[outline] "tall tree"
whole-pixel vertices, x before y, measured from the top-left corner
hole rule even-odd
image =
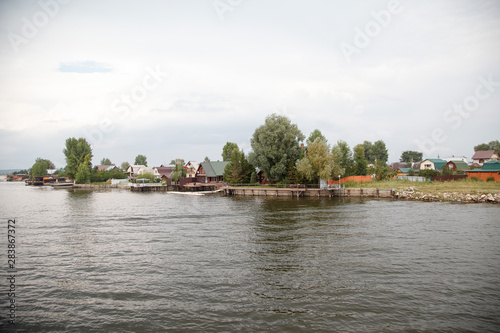
[[[87,154],[84,159],[84,161],[78,165],[77,171],[75,175],[75,181],[78,183],[83,183],[87,182],[90,178],[91,173],[90,162],[90,154]]]
[[[474,151],[481,151],[490,150],[494,150],[498,153],[500,153],[500,142],[497,140],[493,141],[490,141],[490,142],[486,144],[487,143],[480,144],[474,147]]]
[[[423,157],[423,153],[422,152],[412,151],[405,151],[401,153],[400,162],[405,162],[409,163],[414,162],[421,162]]]
[[[222,153],[223,161],[230,161],[232,156],[233,150],[235,149],[239,150],[239,148],[237,144],[232,142],[227,142],[223,148]]]
[[[334,162],[334,175],[335,177],[339,175],[345,177],[353,175],[353,159],[351,149],[345,141],[339,140],[336,145],[333,146],[332,151]]]
[[[144,155],[139,154],[139,155],[136,156],[134,165],[142,165],[147,166],[147,157]]]
[[[66,147],[63,151],[66,158],[66,167],[65,171],[68,177],[74,180],[79,167],[82,163],[86,164],[86,167],[91,168],[92,150],[90,145],[85,138],[68,138],[66,141]]]
[[[388,160],[388,151],[386,147],[385,142],[381,140],[375,141],[372,147],[371,153],[373,160],[371,163],[376,163],[374,162],[380,163],[384,165],[386,165]]]
[[[186,169],[184,169],[184,160],[182,159],[175,159],[175,162],[173,159],[170,163],[175,165],[175,168],[173,172],[171,173],[170,178],[175,182],[179,181],[179,179],[186,176]]]
[[[102,159],[100,164],[103,165],[113,165],[113,164],[109,158],[104,158]]]
[[[299,129],[296,124],[292,124],[288,117],[281,115],[273,114],[266,117],[265,124],[256,129],[251,139],[251,144],[253,151],[249,156],[252,163],[265,172],[267,176],[274,180],[279,181],[286,179],[287,175],[287,168],[291,161],[293,164],[299,158],[301,151],[299,143],[303,141],[305,137]]]
[[[225,182],[232,183],[248,183],[251,181],[252,175],[255,171],[255,169],[248,161],[243,151],[240,151],[236,148],[234,148],[229,162],[226,166],[224,172],[223,176]]]
[[[298,173],[309,181],[315,181],[319,183],[319,178],[327,180],[331,177],[334,169],[333,156],[328,144],[321,137],[317,137],[310,145],[309,143],[304,157],[298,161],[296,165]]]
[[[125,161],[121,163],[121,168],[124,172],[125,171],[130,167],[130,164],[126,161]]]
[[[354,164],[354,174],[357,175],[366,175],[367,171],[367,162],[365,156],[364,147],[362,144],[358,144],[353,148],[354,154],[353,158]]]
[[[365,158],[368,164],[369,163],[375,163],[375,158],[373,150],[374,147],[371,141],[369,141],[365,140],[362,145],[363,145],[365,153]]]
[[[323,135],[319,129],[315,129],[309,136],[306,141],[307,145],[309,145],[313,143],[317,138],[319,138],[325,142],[327,142],[327,140]]]
[[[210,158],[207,156],[205,156],[204,161],[205,162],[210,162]]]
[[[39,177],[46,176],[47,174],[47,169],[55,169],[55,165],[49,160],[44,159],[40,158],[37,158],[35,162],[31,168],[31,172],[30,174],[31,178],[34,177]]]

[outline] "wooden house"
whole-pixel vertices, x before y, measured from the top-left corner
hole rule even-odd
[[[426,159],[420,163],[420,170],[434,170],[441,171],[443,167],[444,166],[445,166],[447,162],[445,160],[441,159]]]
[[[491,178],[495,181],[500,181],[500,161],[488,161],[490,162],[485,162],[482,167],[483,168],[471,170],[470,169],[467,173],[469,179],[476,178],[482,179],[486,181],[487,181],[489,177],[491,180]]]
[[[196,173],[197,182],[204,183],[218,183],[223,182],[223,176],[224,170],[226,166],[229,162],[225,161],[210,161],[208,162],[203,162],[200,164]]]

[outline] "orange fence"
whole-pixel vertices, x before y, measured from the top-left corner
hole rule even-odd
[[[468,177],[469,179],[474,178],[478,178],[487,181],[488,177],[493,177],[494,181],[500,181],[500,173],[498,172],[468,172]]]
[[[360,183],[365,182],[370,182],[372,181],[372,177],[368,175],[366,176],[352,176],[340,178],[340,184],[343,184],[347,182],[352,182],[352,181]],[[329,186],[332,185],[337,185],[339,184],[339,180],[337,179],[329,179],[327,183]]]

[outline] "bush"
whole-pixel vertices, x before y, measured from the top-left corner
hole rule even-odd
[[[491,176],[487,178],[487,182],[493,182],[494,181],[494,177],[491,177]]]
[[[418,175],[422,177],[428,177],[437,176],[441,174],[439,171],[435,170],[420,170]]]
[[[483,179],[475,177],[473,177],[469,180],[473,181],[477,181],[475,182],[479,181],[483,181]]]

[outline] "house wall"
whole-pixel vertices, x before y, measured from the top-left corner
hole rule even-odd
[[[422,161],[420,165],[420,170],[435,170],[435,166],[433,162],[429,161]]]
[[[493,177],[494,179],[494,181],[500,181],[500,173],[498,172],[468,172],[468,174],[467,174],[469,179],[476,178],[482,179],[486,182],[488,177]]]

